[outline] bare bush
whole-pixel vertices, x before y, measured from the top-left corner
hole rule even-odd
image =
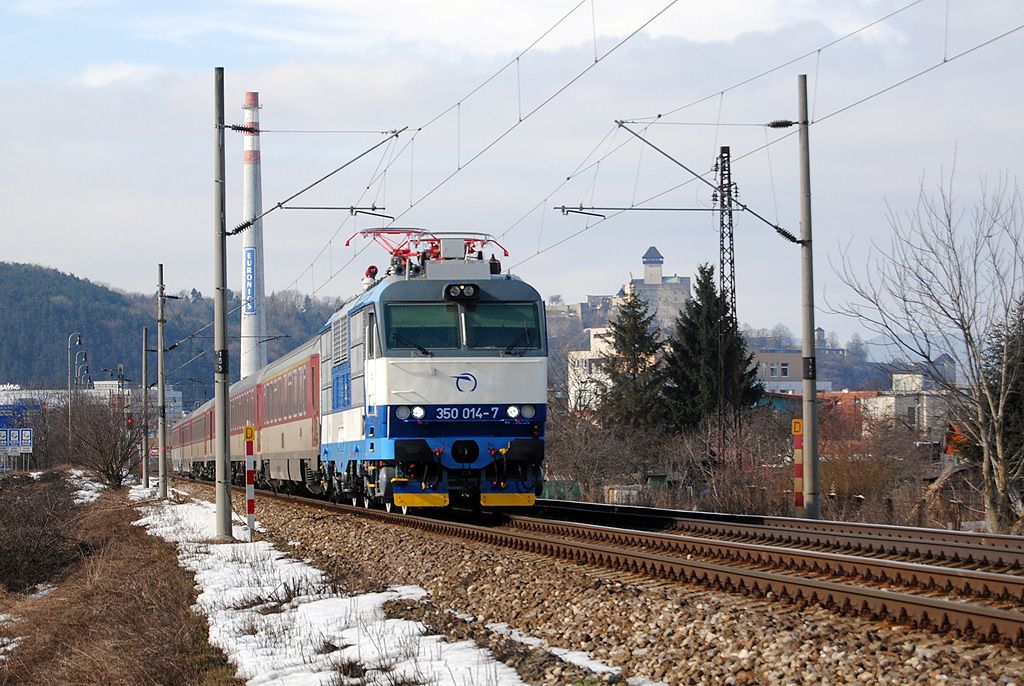
[[[22,591],[54,578],[70,564],[82,556],[86,549],[77,537],[78,526],[76,509],[72,502],[71,488],[57,474],[36,482],[29,477],[11,476],[0,479],[0,584],[9,591]]]
[[[111,684],[203,684],[217,686],[240,683],[220,652],[209,644],[207,622],[191,610],[195,597],[193,576],[179,567],[174,545],[157,539],[130,523],[136,516],[133,509],[108,505],[91,507],[81,513],[76,534],[92,553],[67,569],[56,590],[19,608],[16,630],[25,640],[0,665],[0,684],[24,684],[54,686],[97,686]]]

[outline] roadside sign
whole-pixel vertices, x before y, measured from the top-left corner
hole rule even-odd
[[[0,429],[0,454],[8,456],[17,456],[21,453],[19,429]]]
[[[255,427],[252,425],[246,425],[244,428],[244,441],[255,441]]]
[[[794,436],[803,434],[803,419],[793,419],[791,423],[791,432]]]
[[[32,452],[33,444],[33,429],[29,428],[20,429],[20,441],[22,452]]]

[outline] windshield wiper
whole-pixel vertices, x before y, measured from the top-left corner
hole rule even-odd
[[[391,337],[394,342],[400,342],[417,350],[425,356],[433,356],[432,352],[423,346],[408,339],[396,332],[392,332]]]
[[[520,345],[530,345],[531,341],[531,336],[530,329],[524,326],[523,333],[505,348],[504,353],[506,355],[513,354]],[[519,356],[522,356],[525,352],[525,348],[519,352]]]

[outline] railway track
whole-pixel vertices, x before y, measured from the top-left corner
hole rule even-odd
[[[1024,573],[1024,537],[963,532],[873,524],[667,510],[652,508],[538,499],[538,513],[544,517],[634,529],[669,531],[726,540],[776,544],[788,547],[809,547],[853,553],[861,556],[898,557],[910,560],[926,560],[939,564],[971,565],[991,571]]]
[[[683,582],[806,605],[819,605],[833,611],[981,640],[1024,646],[1024,576],[876,558],[859,555],[716,539],[670,532],[641,531],[520,516],[508,517],[507,525],[493,526],[371,510],[306,498],[261,492],[260,497],[269,497],[329,511],[342,512],[446,536],[479,542],[670,582]],[[1007,560],[1006,550],[993,551],[982,559]],[[929,557],[923,538],[912,543],[923,557]],[[903,549],[904,543],[892,537],[885,545]],[[824,530],[820,536],[837,536]],[[936,546],[956,545],[947,541]]]

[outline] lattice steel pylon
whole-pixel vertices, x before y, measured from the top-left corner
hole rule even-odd
[[[719,358],[718,451],[720,458],[725,456],[727,435],[731,436],[734,442],[738,438],[740,425],[739,408],[734,405],[738,391],[733,373],[726,374],[726,348],[731,342],[738,328],[736,311],[733,203],[736,187],[732,180],[731,169],[731,156],[729,146],[722,146],[716,165],[718,186],[712,197],[718,206],[720,223],[719,311],[718,354]],[[733,393],[727,396],[727,388],[732,388]]]
[[[736,193],[736,188],[731,175],[731,159],[729,146],[721,146],[718,162],[718,188],[717,195],[719,203],[720,229],[720,293],[724,302],[725,318],[736,324],[735,263],[733,221],[733,198]]]

